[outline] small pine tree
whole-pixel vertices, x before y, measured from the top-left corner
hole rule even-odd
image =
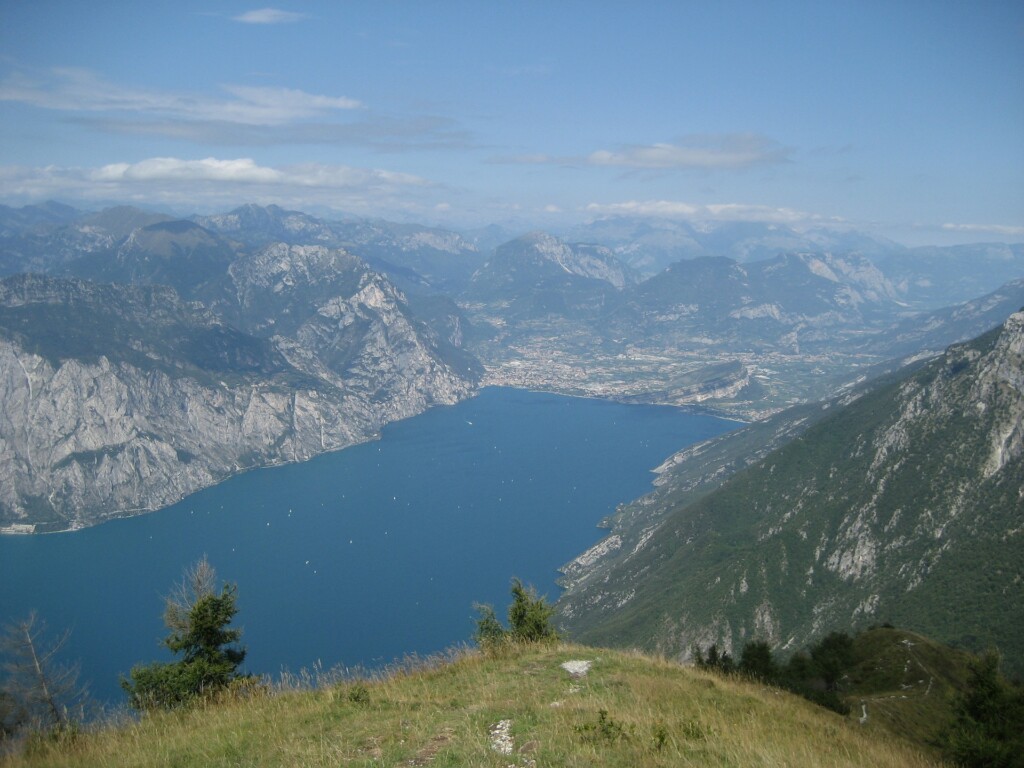
[[[73,728],[82,717],[88,699],[85,689],[78,684],[78,667],[61,663],[59,659],[70,633],[66,632],[55,639],[48,637],[46,625],[33,612],[26,619],[9,623],[0,639],[0,672],[4,673],[3,688],[0,692],[0,734],[13,732],[24,726],[55,732]]]
[[[479,604],[475,606],[479,614],[477,621],[476,631],[474,632],[473,639],[480,648],[485,649],[493,648],[501,644],[506,638],[506,631],[498,619],[492,605]]]
[[[699,646],[694,645],[694,657],[695,663],[698,668],[710,670],[725,673],[730,673],[734,671],[735,667],[732,657],[727,651],[719,651],[716,642],[708,647],[706,652],[702,651]]]
[[[546,602],[546,598],[538,597],[533,587],[525,587],[519,579],[513,579],[511,591],[513,601],[508,610],[510,632],[513,639],[520,642],[535,642],[557,640],[558,635],[551,623],[555,608]]]
[[[182,583],[167,600],[165,622],[172,631],[162,643],[172,652],[181,656],[181,660],[171,663],[156,662],[133,667],[128,678],[121,678],[121,685],[128,695],[131,706],[136,709],[171,708],[185,704],[202,695],[224,689],[240,675],[237,670],[244,660],[247,650],[237,646],[242,630],[228,627],[236,613],[237,587],[225,584],[219,594],[213,592],[215,574],[205,558],[187,573]]]
[[[780,672],[783,686],[791,690],[797,691],[806,686],[807,681],[815,677],[816,673],[814,665],[809,654],[803,651],[798,651],[791,656]]]
[[[706,668],[706,660],[704,652],[702,648],[699,644],[695,643],[691,647],[691,657],[695,666],[700,669]]]

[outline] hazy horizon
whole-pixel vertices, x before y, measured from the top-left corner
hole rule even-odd
[[[1024,240],[1024,111],[1018,80],[1024,68],[1024,6],[1014,2],[877,4],[761,3],[683,4],[407,4],[290,2],[263,9],[240,3],[22,3],[0,0],[0,110],[0,202],[15,206],[55,199],[95,208],[114,201],[186,214],[229,210],[243,203],[275,204],[320,215],[333,212],[467,229],[492,223],[558,231],[586,219],[610,215],[652,216],[684,221],[753,221],[794,227],[837,226],[885,236],[906,244]]]

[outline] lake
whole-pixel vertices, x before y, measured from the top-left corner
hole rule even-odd
[[[596,524],[618,506],[650,490],[652,468],[677,449],[736,427],[737,423],[669,407],[620,404],[503,388],[486,388],[476,397],[454,407],[440,407],[385,428],[381,439],[298,464],[246,472],[155,513],[64,534],[0,537],[0,621],[6,623],[36,610],[54,632],[71,629],[66,658],[81,662],[82,676],[96,697],[113,703],[123,699],[116,679],[135,663],[174,658],[158,644],[166,633],[161,620],[163,597],[181,577],[183,568],[206,554],[222,579],[238,584],[237,626],[244,627],[245,671],[274,675],[315,665],[380,666],[408,654],[431,654],[469,639],[475,625],[474,603],[492,603],[503,618],[513,575],[555,600],[557,568],[603,537]]]

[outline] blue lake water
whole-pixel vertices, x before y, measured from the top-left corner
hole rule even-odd
[[[235,624],[243,627],[248,654],[245,671],[272,674],[315,665],[378,666],[410,653],[429,654],[468,640],[474,627],[474,602],[492,603],[503,616],[511,577],[516,576],[555,600],[557,568],[602,538],[596,524],[619,505],[650,490],[651,469],[678,448],[734,428],[736,423],[667,407],[622,404],[491,387],[463,404],[435,409],[384,429],[382,439],[302,463],[250,472],[198,493],[165,510],[68,534],[0,537],[0,622],[21,618],[34,608],[53,630],[71,629],[67,659],[79,660],[92,694],[105,701],[121,701],[117,678],[135,663],[174,658],[158,642],[166,633],[161,620],[162,598],[181,577],[183,567],[207,555],[221,579],[237,583],[239,612]]]

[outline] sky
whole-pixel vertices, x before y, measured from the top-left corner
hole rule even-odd
[[[0,203],[18,205],[54,199],[85,207],[127,203],[184,214],[225,211],[249,201],[320,213],[345,213],[466,228],[496,222],[551,229],[614,214],[706,221],[753,220],[803,228],[825,225],[863,229],[908,242],[1024,241],[1024,2],[919,0],[779,2],[427,1],[237,2],[0,0]]]

